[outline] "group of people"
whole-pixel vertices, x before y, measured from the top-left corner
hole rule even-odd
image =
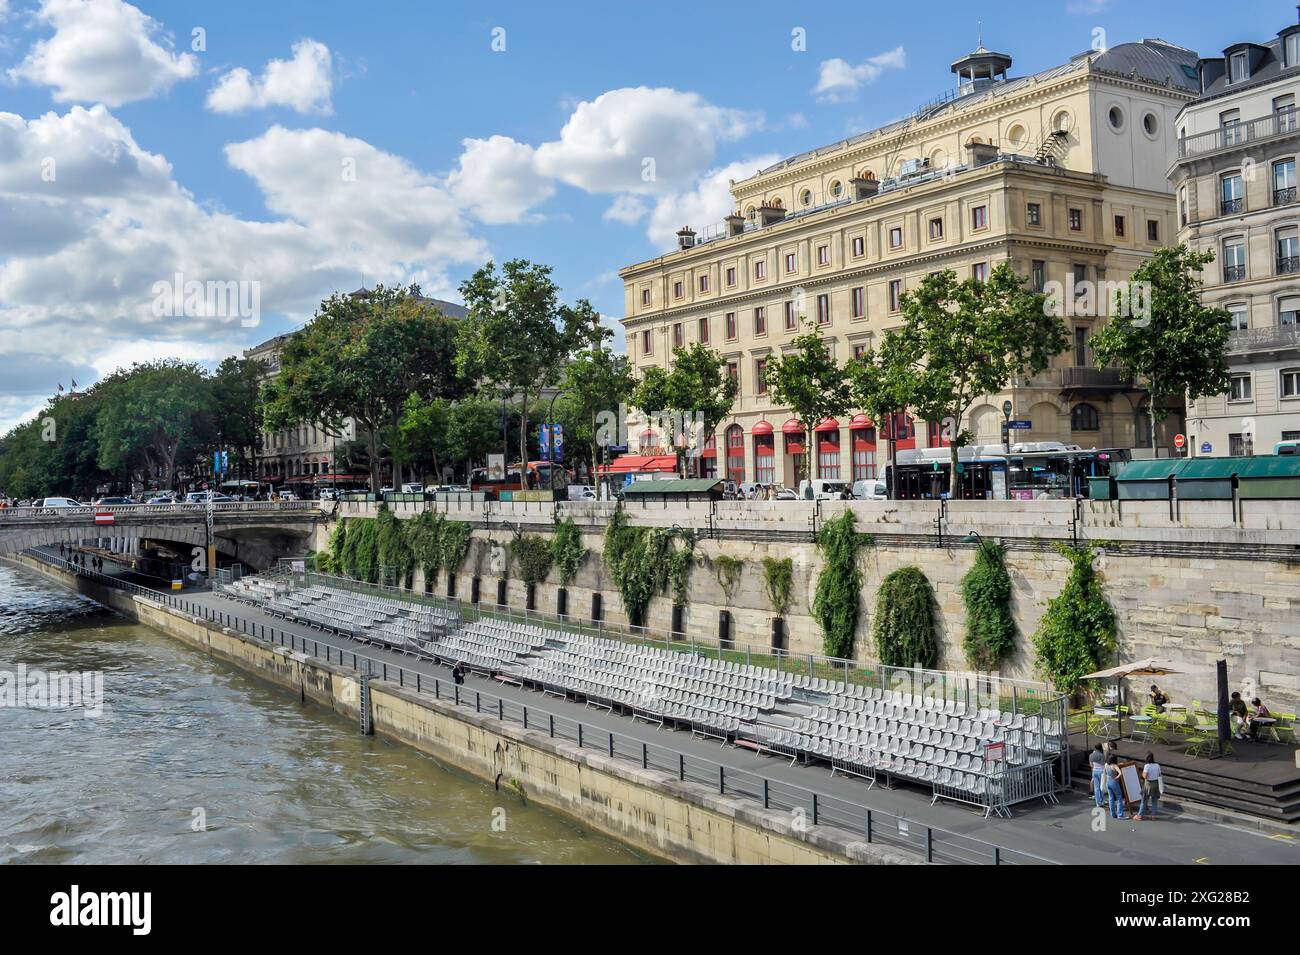
[[[1272,720],[1271,713],[1258,697],[1251,699],[1249,711],[1239,692],[1232,692],[1229,704],[1229,709],[1233,724],[1233,734],[1235,739],[1241,740],[1250,739],[1255,741],[1262,726],[1267,725],[1265,721]]]
[[[1097,743],[1089,756],[1089,762],[1092,772],[1092,789],[1097,809],[1108,806],[1111,819],[1126,819],[1125,811],[1127,803],[1121,779],[1121,772],[1117,742],[1111,741],[1105,744]],[[1155,820],[1162,791],[1162,770],[1152,753],[1148,752],[1139,774],[1141,795],[1138,813],[1132,817],[1136,820]]]
[[[60,544],[60,556],[74,564],[84,569],[88,567],[93,571],[102,573],[104,565],[103,559],[96,555],[90,555],[88,561],[88,555],[84,552],[73,549],[64,544]]]

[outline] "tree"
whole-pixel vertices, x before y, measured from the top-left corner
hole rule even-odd
[[[505,409],[502,405],[471,398],[457,403],[450,408],[446,434],[447,451],[444,459],[450,461],[465,462],[467,471],[496,449],[501,447],[503,442],[502,423],[505,418]]]
[[[439,449],[445,449],[447,432],[450,419],[450,405],[442,398],[426,399],[414,392],[407,397],[393,440],[393,456],[396,463],[415,468],[421,479],[430,470],[439,476],[440,482]]]
[[[848,373],[844,367],[836,363],[819,327],[815,323],[805,322],[807,331],[793,340],[791,349],[768,359],[766,377],[775,402],[790,407],[804,428],[807,461],[812,462],[814,451],[812,442],[816,427],[822,420],[845,413],[852,404]],[[810,466],[807,470],[809,478],[814,474]]]
[[[907,365],[898,354],[901,344],[901,338],[887,334],[879,352],[869,347],[860,355],[849,362],[847,367],[852,405],[867,414],[876,424],[881,436],[888,439],[889,454],[888,463],[893,465],[896,426],[898,418],[911,405],[913,380]]]
[[[420,295],[418,285],[404,290],[378,286],[363,298],[336,294],[323,302],[312,321],[289,339],[282,352],[280,374],[266,384],[263,391],[263,408],[267,426],[273,430],[305,421],[317,422],[327,434],[342,436],[346,419],[352,418],[365,436],[373,491],[380,486],[381,444],[393,445],[407,399],[414,392],[425,398],[456,398],[468,389],[451,359],[456,324]]]
[[[520,423],[519,447],[521,467],[528,462],[528,425],[531,412],[544,388],[557,384],[567,359],[580,347],[590,342],[600,319],[586,299],[571,308],[559,302],[559,289],[551,278],[552,268],[518,259],[505,262],[499,274],[491,261],[460,286],[469,313],[457,338],[456,366],[461,375],[494,391],[502,401],[517,403]]]
[[[240,465],[250,474],[256,474],[256,455],[263,429],[263,422],[260,392],[264,366],[261,361],[230,356],[223,360],[211,380],[213,425],[221,437],[224,447],[231,449]]]
[[[686,447],[692,438],[701,444],[730,411],[736,395],[736,381],[726,371],[726,360],[718,353],[699,343],[694,343],[688,348],[674,348],[671,372],[658,367],[648,368],[632,394],[632,402],[650,416],[666,416],[666,429],[677,454],[679,471],[684,475]]]
[[[178,461],[191,460],[209,445],[211,392],[207,373],[197,364],[168,359],[134,366],[129,370],[117,372],[100,385],[112,391],[112,400],[106,401],[97,419],[94,432],[98,445],[98,463],[104,470],[117,471],[130,466],[142,466],[152,475],[157,475],[165,488],[174,485]]]
[[[911,375],[910,405],[926,421],[939,422],[950,442],[950,498],[959,496],[958,449],[969,440],[969,433],[960,429],[960,423],[977,397],[1002,392],[1013,375],[1040,373],[1070,342],[1063,321],[1044,310],[1044,296],[1026,290],[1025,283],[1005,262],[993,269],[986,281],[970,278],[959,282],[952,269],[925,277],[918,289],[902,295],[903,327],[888,332],[881,350],[893,368],[892,375]]]
[[[566,424],[566,447],[588,449],[592,477],[597,473],[600,421],[602,412],[620,413],[620,407],[631,395],[634,382],[629,370],[626,356],[614,354],[605,341],[613,334],[603,327],[595,331],[596,340],[590,348],[579,351],[566,367],[560,400],[560,413]]]
[[[1226,392],[1230,384],[1225,352],[1231,327],[1231,315],[1228,309],[1201,304],[1202,268],[1214,259],[1214,251],[1196,252],[1183,245],[1159,249],[1135,271],[1128,288],[1147,287],[1148,314],[1136,314],[1130,304],[1141,299],[1131,293],[1126,297],[1130,307],[1112,308],[1110,321],[1089,342],[1099,369],[1111,364],[1147,381],[1151,449],[1156,449],[1156,425],[1167,413],[1159,407],[1160,399],[1194,399]]]

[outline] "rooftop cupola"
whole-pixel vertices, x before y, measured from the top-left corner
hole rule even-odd
[[[951,69],[958,77],[958,93],[965,94],[981,89],[997,81],[1005,81],[1013,59],[1007,54],[990,51],[984,48],[981,42],[976,50],[953,62]]]

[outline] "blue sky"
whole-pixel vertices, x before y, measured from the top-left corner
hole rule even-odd
[[[85,385],[123,363],[170,354],[209,362],[302,323],[322,296],[367,282],[419,279],[428,293],[455,299],[459,282],[484,260],[523,257],[551,264],[568,300],[586,296],[608,317],[622,314],[617,268],[649,257],[671,245],[671,230],[688,221],[697,229],[727,212],[726,180],[751,174],[760,164],[888,122],[952,86],[949,63],[977,42],[1014,56],[1013,75],[1040,70],[1089,48],[1099,27],[1108,45],[1153,36],[1211,53],[1238,39],[1269,37],[1296,17],[1293,5],[1252,0],[1224,19],[1220,3],[1075,0],[996,5],[823,3],[798,11],[792,3],[352,3],[225,0],[207,4],[111,0],[0,0],[0,431],[35,411],[59,383]],[[258,316],[159,306],[155,282],[256,282]],[[653,180],[643,177],[646,157],[655,159]]]

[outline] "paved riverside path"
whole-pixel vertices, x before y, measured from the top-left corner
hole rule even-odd
[[[900,782],[891,790],[850,777],[833,776],[824,764],[790,765],[788,759],[761,756],[748,750],[693,736],[688,730],[674,731],[536,691],[509,686],[471,674],[462,692],[478,689],[528,706],[530,718],[540,721],[549,713],[754,774],[900,816],[920,826],[929,825],[1067,864],[1293,864],[1300,861],[1297,842],[1250,828],[1205,821],[1187,815],[1167,812],[1156,822],[1106,819],[1106,831],[1093,832],[1092,799],[1073,792],[1059,793],[1059,806],[1033,800],[1013,807],[1013,818],[985,818],[973,808],[943,801],[931,807],[929,791]],[[285,631],[336,649],[342,648],[450,682],[449,669],[432,661],[418,659],[282,620],[254,607],[204,591],[186,592],[183,599],[250,622]],[[135,578],[135,582],[152,587],[155,581]]]

